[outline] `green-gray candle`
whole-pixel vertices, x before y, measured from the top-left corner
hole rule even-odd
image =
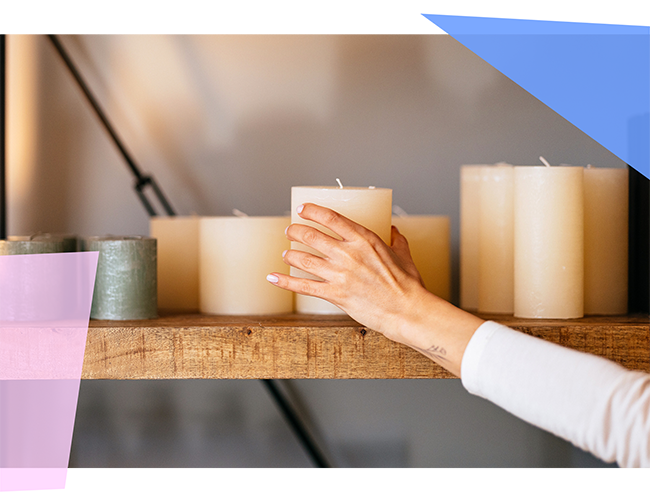
[[[98,265],[91,311],[91,319],[126,320],[148,319],[157,317],[157,262],[156,239],[139,236],[130,237],[90,237],[83,240],[84,251],[99,251]]]
[[[29,236],[10,236],[5,240],[0,240],[0,255],[19,255],[66,252],[72,251],[76,251],[77,240],[76,236],[68,235],[61,235],[42,233]]]

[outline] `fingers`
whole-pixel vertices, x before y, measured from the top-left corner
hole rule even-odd
[[[329,281],[332,275],[331,266],[326,260],[318,256],[306,252],[295,250],[288,250],[283,253],[283,260],[286,264],[316,276],[322,279]]]
[[[305,295],[323,298],[325,298],[328,283],[301,278],[294,277],[279,273],[272,273],[267,276],[267,280],[274,285],[283,289]]]
[[[328,228],[343,239],[348,241],[356,238],[360,235],[367,237],[373,233],[364,227],[356,223],[342,215],[328,208],[310,203],[305,203],[302,207],[298,207],[300,217],[304,219],[313,221]]]
[[[336,244],[338,240],[330,236],[323,233],[317,229],[312,227],[300,224],[293,224],[286,228],[286,235],[289,240],[301,243],[314,249],[324,254],[328,254]]]

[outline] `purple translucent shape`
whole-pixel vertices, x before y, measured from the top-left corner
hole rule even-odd
[[[5,497],[13,499],[68,499],[68,468],[0,468],[0,497]]]
[[[64,488],[68,464],[97,263],[98,252],[0,256],[0,491]]]

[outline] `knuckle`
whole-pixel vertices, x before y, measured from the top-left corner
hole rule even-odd
[[[312,229],[306,231],[303,236],[303,239],[306,244],[310,245],[316,242],[318,237],[316,232]]]
[[[312,287],[308,282],[301,282],[299,286],[298,292],[302,294],[311,295],[313,294]]]
[[[329,225],[333,224],[337,222],[340,216],[339,214],[333,211],[327,211],[329,212],[325,213],[323,217],[323,221],[325,225]]]
[[[313,257],[308,256],[304,256],[302,259],[301,263],[304,268],[312,268],[315,266],[315,262],[313,258]]]

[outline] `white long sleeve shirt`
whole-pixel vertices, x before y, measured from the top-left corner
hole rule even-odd
[[[650,467],[650,375],[628,370],[615,363],[593,355],[579,352],[530,336],[489,320],[479,327],[468,344],[461,363],[461,377],[464,387],[471,393],[487,399],[522,419],[567,440],[607,462],[616,461],[621,467]]]

